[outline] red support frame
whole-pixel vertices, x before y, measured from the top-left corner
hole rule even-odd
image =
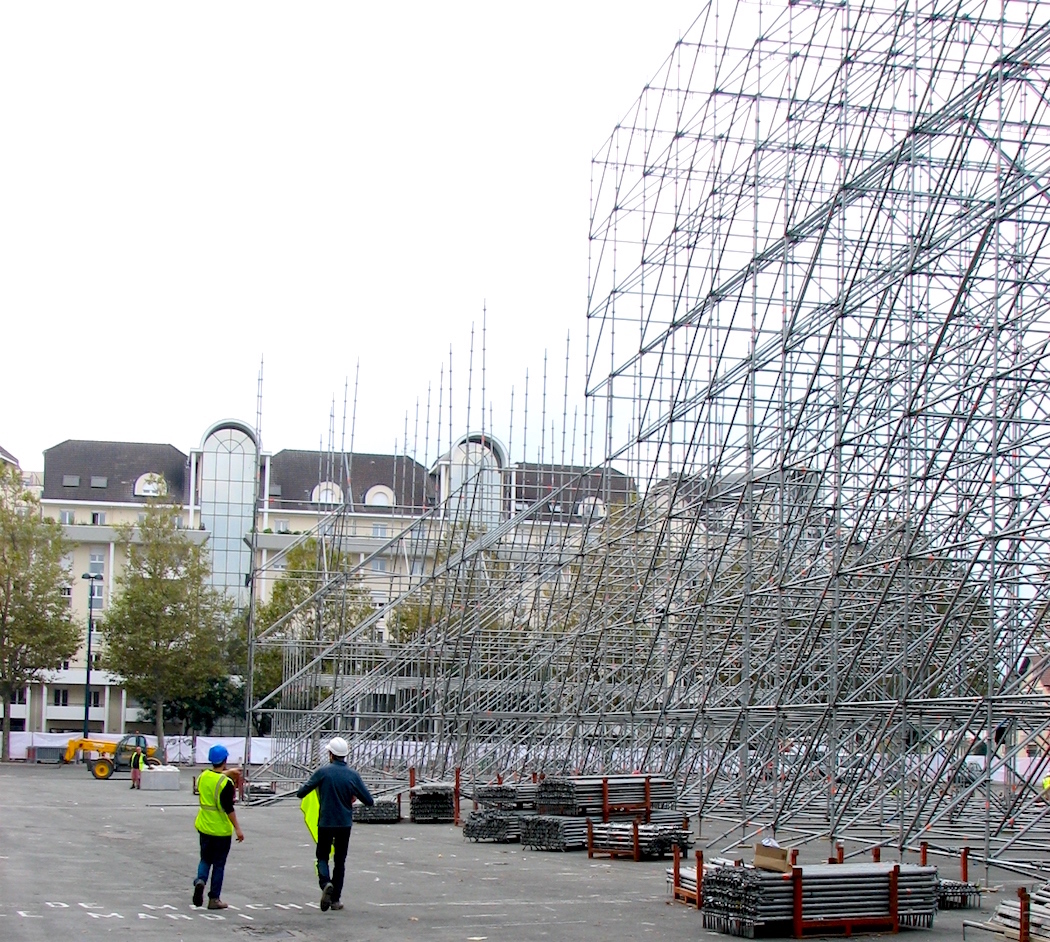
[[[647,775],[644,782],[644,800],[640,803],[628,803],[617,805],[611,804],[609,800],[609,792],[608,777],[602,777],[602,823],[608,823],[612,812],[641,812],[645,823],[650,823],[652,807],[651,794],[651,778]]]
[[[805,938],[807,931],[815,930],[823,933],[840,932],[847,936],[851,936],[854,929],[860,928],[875,931],[882,930],[897,934],[900,928],[899,911],[899,865],[894,865],[889,875],[889,913],[884,916],[870,916],[853,918],[808,920],[804,918],[803,907],[803,869],[795,866],[790,874],[793,896],[792,919],[792,936],[797,939]]]
[[[703,901],[702,883],[703,873],[703,853],[700,849],[695,851],[696,865],[696,892],[681,886],[681,852],[677,844],[673,848],[673,874],[672,887],[674,900],[688,904],[694,904],[697,910],[702,909]]]

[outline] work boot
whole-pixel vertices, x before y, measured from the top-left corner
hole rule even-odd
[[[333,901],[331,904],[331,909],[334,911],[341,910],[344,908],[344,904],[340,901]]]
[[[329,910],[332,906],[332,898],[334,894],[334,887],[332,883],[327,883],[323,890],[320,902],[320,908],[322,912]]]
[[[207,908],[210,910],[220,910],[228,908],[228,905],[219,898],[209,898]]]
[[[194,885],[192,902],[195,907],[199,907],[203,905],[203,901],[205,886],[204,881],[198,879],[194,881]]]

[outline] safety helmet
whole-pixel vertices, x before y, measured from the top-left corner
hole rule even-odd
[[[216,744],[209,749],[208,758],[209,763],[213,765],[220,765],[228,759],[228,751],[224,745]]]
[[[345,739],[341,737],[335,737],[329,741],[327,748],[332,755],[345,758],[349,752],[349,746]]]

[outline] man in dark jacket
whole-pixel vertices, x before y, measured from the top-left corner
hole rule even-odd
[[[370,807],[374,802],[360,775],[345,764],[349,749],[346,739],[335,737],[328,744],[329,764],[316,770],[304,785],[297,790],[297,797],[301,799],[316,787],[320,806],[318,820],[316,854],[318,880],[322,892],[320,907],[322,911],[342,909],[341,895],[345,873],[345,866],[352,826],[352,804],[355,799]],[[334,845],[334,872],[329,873],[329,857]]]

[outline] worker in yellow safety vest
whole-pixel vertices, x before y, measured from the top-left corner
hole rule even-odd
[[[200,839],[200,860],[194,885],[192,901],[195,907],[203,906],[204,893],[210,870],[211,878],[207,908],[211,910],[227,908],[227,904],[220,899],[226,861],[235,832],[238,843],[244,841],[244,835],[239,825],[234,807],[234,785],[232,779],[224,773],[228,757],[228,750],[219,743],[209,749],[208,759],[212,768],[202,772],[197,781],[200,808],[195,823]]]

